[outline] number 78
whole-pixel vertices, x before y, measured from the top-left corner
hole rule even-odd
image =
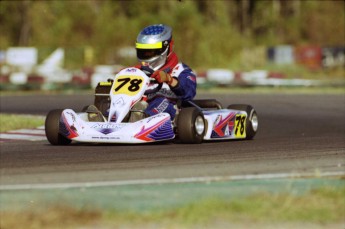
[[[236,128],[235,126],[235,136],[244,137],[245,135],[245,127],[246,115],[244,115],[238,114],[237,116],[236,114],[235,124]]]

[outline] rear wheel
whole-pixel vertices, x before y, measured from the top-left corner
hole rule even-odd
[[[209,109],[221,109],[223,108],[221,103],[218,101],[214,99],[202,99],[198,100],[194,100],[190,101],[192,102],[198,106],[202,108]]]
[[[66,145],[70,144],[72,140],[66,138],[62,135],[59,132],[60,118],[63,110],[61,109],[57,109],[49,112],[46,117],[45,124],[45,131],[47,139],[52,145]]]
[[[247,113],[246,126],[246,139],[248,140],[253,139],[256,134],[258,130],[258,116],[255,110],[252,106],[243,104],[232,104],[227,107],[228,109],[232,109],[237,110],[244,111]]]
[[[198,144],[202,142],[205,132],[206,126],[204,117],[201,111],[194,107],[190,107],[186,108],[182,108],[178,116],[177,125],[177,129],[179,138],[182,143]]]

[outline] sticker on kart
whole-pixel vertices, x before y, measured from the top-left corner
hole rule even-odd
[[[237,138],[245,138],[246,136],[246,121],[247,115],[245,114],[237,114],[235,120],[235,128],[234,133]]]
[[[137,94],[141,89],[143,85],[144,80],[142,76],[124,75],[117,77],[114,83],[113,89],[114,88],[113,92],[114,96],[116,94],[125,94],[131,96]]]

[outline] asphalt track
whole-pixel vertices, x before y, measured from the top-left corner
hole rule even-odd
[[[223,95],[201,94],[197,98],[215,98],[225,105],[236,103],[244,103],[253,105],[259,114],[259,132],[253,141],[237,141],[205,142],[199,145],[176,144],[172,142],[165,143],[141,145],[87,144],[74,143],[68,146],[52,146],[46,141],[12,141],[0,143],[0,167],[1,171],[0,185],[40,184],[127,181],[132,180],[183,178],[264,174],[303,173],[315,174],[330,172],[345,172],[345,94],[329,95],[318,94],[313,95],[267,94],[240,94]],[[93,100],[93,95],[27,95],[25,96],[1,96],[1,112],[45,115],[49,110],[57,108],[71,108],[80,111],[84,105],[91,104]]]

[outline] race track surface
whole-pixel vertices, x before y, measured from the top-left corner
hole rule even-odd
[[[345,94],[333,95],[238,94],[219,95],[203,94],[197,98],[214,98],[218,100],[225,106],[234,103],[244,103],[253,105],[259,114],[259,132],[253,141],[237,141],[207,142],[197,145],[176,144],[172,142],[155,144],[139,145],[118,145],[86,144],[74,143],[68,146],[52,146],[46,141],[10,141],[0,143],[0,149],[1,185],[24,184],[67,183],[105,181],[133,180],[163,178],[182,178],[212,176],[225,176],[255,174],[296,173],[344,172],[345,160]],[[93,95],[30,95],[26,96],[1,96],[1,113],[18,113],[46,115],[49,110],[57,108],[70,108],[80,111],[84,106],[93,102]]]

